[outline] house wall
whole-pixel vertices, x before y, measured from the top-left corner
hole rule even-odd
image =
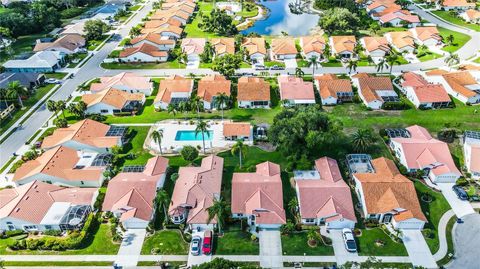
[[[126,229],[143,229],[147,227],[149,222],[141,219],[135,218],[130,218],[122,222],[122,226]]]
[[[414,218],[401,221],[397,222],[394,217],[393,219],[392,217],[392,224],[395,229],[411,229],[422,230],[424,226],[425,222],[421,220]]]
[[[163,109],[163,110],[167,109],[167,108],[169,104],[165,102],[160,101],[155,103],[154,102],[154,107],[158,109]]]
[[[430,47],[431,46],[437,46],[438,43],[436,39],[430,38],[428,39],[423,41],[419,40],[418,39],[419,43],[420,43]]]
[[[86,181],[78,180],[77,181],[71,180],[67,180],[60,178],[48,175],[41,173],[19,180],[15,181],[16,186],[24,185],[33,181],[36,180],[57,185],[71,187],[101,187],[104,180],[103,174],[98,180],[99,181],[91,180],[84,180]]]
[[[181,36],[176,33],[172,32],[164,31],[160,33],[159,34],[163,37],[169,37],[167,38],[172,39],[176,40],[180,38]]]
[[[238,107],[241,108],[264,108],[266,109],[270,108],[270,101],[268,101],[268,105],[266,106],[253,106],[252,103],[254,101],[240,101],[239,99],[238,103]]]
[[[355,192],[357,195],[357,197],[361,204],[364,215],[364,216],[368,216],[368,211],[367,211],[365,199],[363,189],[361,184],[360,181],[353,176],[353,179],[355,183]]]
[[[189,62],[200,61],[200,57],[199,54],[195,54],[194,53],[187,55],[187,61]]]
[[[207,230],[212,230],[214,229],[216,225],[214,224],[194,224],[190,223],[189,226],[192,230],[198,230],[202,231]]]
[[[45,225],[34,223],[29,222],[15,218],[13,218],[8,216],[0,219],[0,230],[25,230],[23,226],[37,226],[37,231],[42,231],[46,230]],[[54,226],[48,228],[59,230],[60,229],[58,225]],[[14,225],[14,229],[9,228],[8,222],[11,222],[11,225]]]
[[[311,52],[307,53],[302,53],[302,55],[303,55],[306,60],[307,58],[307,60],[312,58],[315,57],[319,60],[322,60],[323,59],[323,55],[317,52]]]
[[[327,229],[341,229],[346,228],[353,229],[355,226],[355,222],[351,220],[345,219],[341,219],[329,222],[326,223]]]
[[[455,183],[456,181],[456,180],[461,176],[453,173],[447,173],[439,175],[434,175],[434,174],[430,172],[429,174],[429,178],[435,183]]]
[[[108,105],[104,103],[98,103],[94,105],[88,107],[86,111],[86,114],[98,114],[109,115],[113,115],[114,111],[119,110],[118,108]]]
[[[127,57],[123,57],[119,58],[121,60],[127,62],[166,62],[168,57],[155,57],[141,52],[137,52]]]
[[[154,46],[158,48],[159,50],[164,51],[168,51],[173,49],[174,47],[174,45],[160,45],[155,43],[148,40],[143,40],[132,46],[135,47],[139,47],[143,44],[146,43]]]
[[[336,105],[338,101],[338,99],[334,97],[331,96],[325,99],[323,98],[321,99],[322,105]]]

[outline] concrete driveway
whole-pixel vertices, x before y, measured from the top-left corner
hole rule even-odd
[[[212,256],[210,255],[204,255],[202,252],[200,255],[196,256],[191,254],[190,248],[189,247],[188,260],[187,265],[190,267],[194,265],[198,265],[204,263],[209,262],[212,260]],[[201,239],[201,244],[203,244],[204,234],[204,232],[202,231],[200,232],[193,232],[192,234],[192,238],[196,236],[200,237]]]
[[[414,266],[421,266],[428,269],[433,268],[437,268],[437,265],[427,244],[426,243],[421,231],[419,230],[407,229],[409,230],[401,230],[403,234],[403,242],[407,250],[409,257],[411,261]]]
[[[279,268],[283,267],[282,247],[281,242],[281,236],[279,230],[263,230],[259,232],[260,259],[260,266],[263,268]]]
[[[200,61],[188,61],[186,67],[186,69],[198,69],[200,64]]]
[[[285,59],[284,62],[285,64],[285,68],[296,68],[297,66],[297,64],[296,59]]]
[[[469,202],[460,200],[452,189],[453,184],[455,183],[437,183],[438,186],[441,190],[443,195],[446,199],[457,217],[461,218],[467,215],[475,213],[473,208]]]
[[[464,223],[460,224],[455,224],[453,234],[455,253],[455,259],[446,267],[454,269],[460,268],[465,269],[479,269],[480,243],[480,215],[476,213],[474,214],[468,215],[463,218]]]
[[[342,230],[330,230],[329,235],[328,235],[331,239],[334,250],[336,261],[338,265],[342,265],[348,261],[356,261],[358,258],[358,253],[356,252],[348,252],[345,247],[344,241],[343,239]]]
[[[115,263],[125,268],[136,267],[138,262],[139,257],[141,253],[142,246],[146,235],[146,229],[129,229],[126,231],[116,258]]]

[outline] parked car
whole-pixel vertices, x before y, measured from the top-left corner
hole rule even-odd
[[[468,200],[468,195],[464,189],[461,186],[455,185],[452,188],[452,189],[460,200]]]
[[[192,238],[191,243],[191,254],[196,256],[200,255],[201,251],[201,246],[200,248],[201,242],[201,238],[197,236],[196,236]]]
[[[276,65],[275,65],[271,67],[270,66],[270,70],[285,70],[285,67]]]
[[[266,70],[266,67],[263,65],[257,64],[253,67],[255,67],[255,70]]]
[[[350,252],[356,252],[357,250],[357,248],[353,233],[352,233],[351,229],[345,228],[342,231],[342,233],[346,250]]]
[[[202,249],[203,254],[208,255],[210,255],[212,251],[212,245],[213,241],[212,232],[211,230],[206,230],[204,233],[204,235]]]
[[[45,83],[50,84],[60,84],[61,82],[62,81],[53,78],[49,78],[45,80]]]

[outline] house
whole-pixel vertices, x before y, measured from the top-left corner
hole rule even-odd
[[[256,38],[250,37],[252,38],[244,38],[242,43],[242,47],[245,47],[248,54],[248,56],[252,62],[253,63],[263,63],[265,57],[266,57],[267,53],[266,49],[265,40],[264,38]]]
[[[376,110],[381,108],[385,102],[398,102],[399,98],[393,87],[393,85],[389,77],[379,77],[371,76],[367,74],[356,74],[352,80],[353,84],[357,87],[359,96],[360,98],[367,107]]]
[[[469,71],[462,71],[460,72],[456,72],[443,74],[443,78],[446,83],[443,83],[448,93],[460,101],[466,104],[466,103],[473,104],[480,103],[480,84],[472,75]]]
[[[137,75],[133,73],[129,72],[123,72],[117,75],[109,77],[99,77],[100,82],[96,83],[92,83],[90,86],[90,90],[93,94],[107,89],[111,87],[131,93],[142,93],[147,96],[150,96],[153,90],[153,83],[150,78]]]
[[[227,15],[233,16],[234,15],[237,13],[242,11],[242,4],[238,2],[228,1],[230,2],[216,2],[215,5],[218,9],[223,10],[227,13]]]
[[[300,42],[300,46],[302,49],[302,56],[307,60],[312,58],[315,57],[319,60],[320,60],[324,59],[323,54],[325,47],[325,39],[320,35],[313,35],[315,36],[311,36],[301,37],[299,41]]]
[[[220,199],[222,179],[223,167],[224,162],[223,158],[214,155],[210,155],[202,159],[201,167],[180,167],[178,174],[179,176],[176,181],[168,211],[171,221],[175,224],[180,224],[185,222],[192,230],[197,229],[213,229],[217,222],[215,218],[209,221],[209,216],[207,209],[212,206],[216,199]]]
[[[83,36],[85,36],[86,33],[84,29],[85,24],[87,20],[77,20],[79,21],[75,21],[70,24],[66,25],[61,33],[63,35],[71,34],[75,34]]]
[[[400,5],[398,5],[391,1],[387,1],[389,2],[384,4],[380,3],[380,6],[377,7],[376,11],[370,13],[371,18],[377,21],[379,21],[382,16],[396,12],[401,11],[402,9]],[[375,5],[375,4],[376,3],[372,4]]]
[[[471,23],[478,24],[480,23],[480,11],[479,11],[472,8],[461,13],[460,16],[461,17],[467,22]]]
[[[110,88],[97,93],[87,94],[82,95],[82,101],[86,103],[87,107],[86,114],[95,114],[112,115],[116,113],[127,112],[132,112],[136,111],[139,107],[143,105],[145,101],[145,95],[141,93],[131,93],[113,88]]]
[[[293,76],[282,75],[277,77],[280,95],[280,98],[284,106],[299,105],[304,105],[315,104],[315,96],[312,82],[306,82],[301,78]]]
[[[143,28],[145,29],[160,28],[164,28],[170,26],[179,27],[179,29],[182,25],[182,23],[178,20],[177,20],[172,17],[163,17],[165,18],[161,18],[154,20],[146,21],[144,24]]]
[[[476,131],[465,131],[463,142],[463,146],[464,160],[466,170],[470,173],[473,179],[480,179],[480,132]]]
[[[59,230],[63,231],[67,230],[80,229],[91,212],[98,193],[98,188],[81,188],[75,187],[71,188],[54,185],[35,180],[20,186],[13,188],[0,190],[0,230],[7,231],[18,230],[22,230],[26,232],[33,232],[51,230]]]
[[[231,81],[226,79],[223,75],[208,75],[203,77],[198,81],[198,85],[197,94],[203,101],[204,105],[204,109],[208,110],[217,109],[217,103],[215,102],[215,98],[222,93],[230,97],[231,93]],[[224,109],[228,104],[228,100],[227,103],[221,105]]]
[[[102,207],[102,211],[112,212],[119,220],[122,225],[125,229],[145,229],[150,221],[154,216],[155,212],[155,207],[154,202],[158,189],[162,188],[165,180],[166,171],[168,167],[168,158],[157,156],[149,159],[144,167],[125,167],[123,172],[119,173],[108,182],[108,187]]]
[[[231,55],[235,54],[235,44],[234,38],[212,38],[210,41],[211,45],[213,46],[214,50],[215,57],[220,57],[228,54],[232,54]]]
[[[387,8],[393,5],[395,5],[395,0],[377,0],[369,3],[366,7],[366,11],[370,14],[378,13],[383,11]]]
[[[417,42],[418,43],[429,47],[442,45],[442,38],[436,26],[431,26],[427,27],[417,27],[409,29],[413,36]]]
[[[391,51],[388,41],[385,36],[379,37],[372,37],[368,36],[360,39],[360,42],[363,48],[365,48],[365,54],[373,58],[382,58]]]
[[[271,40],[270,57],[270,59],[273,61],[277,60],[294,59],[296,58],[297,52],[294,39],[290,38],[275,38]]]
[[[190,98],[193,90],[194,82],[192,79],[187,79],[181,76],[175,75],[160,81],[158,93],[154,100],[154,105],[156,109],[167,109],[169,104],[177,105],[181,102],[187,102]]]
[[[157,49],[158,50],[163,51],[167,51],[172,50],[175,46],[175,40],[169,38],[161,35],[157,33],[147,33],[149,34],[144,34],[137,37],[133,38],[130,42],[133,47],[139,47],[143,45],[144,44],[148,44],[156,47]]]
[[[237,86],[238,90],[237,97],[238,107],[241,108],[270,108],[270,84],[262,78],[256,77],[239,77]]]
[[[407,72],[402,75],[401,89],[407,98],[418,108],[442,108],[449,107],[451,100],[443,85],[430,83],[426,80],[420,75],[416,73],[411,72]]]
[[[154,28],[142,28],[141,33],[141,34],[145,34],[154,33],[159,34],[161,37],[170,39],[175,40],[177,40],[181,38],[183,32],[183,28],[171,25],[165,25],[167,26],[162,26]]]
[[[119,57],[119,61],[128,62],[166,62],[168,59],[168,52],[159,50],[157,46],[151,45],[147,43],[144,43],[137,47],[131,47],[125,48],[120,52]]]
[[[406,167],[409,172],[414,172],[418,170],[423,170],[430,180],[434,183],[455,183],[457,179],[462,175],[457,168],[450,153],[447,143],[436,139],[431,136],[425,128],[417,125],[414,125],[406,128],[404,134],[399,136],[395,135],[390,135],[390,140],[389,145],[402,165]]]
[[[30,90],[33,90],[34,88],[39,86],[43,84],[45,80],[45,75],[40,73],[23,73],[3,72],[5,73],[0,73],[0,88],[7,88],[9,84],[15,81],[19,81],[17,82],[24,87]]]
[[[355,53],[354,54],[354,49],[356,45],[356,40],[355,36],[333,36],[329,38],[329,41],[332,55],[337,57],[349,59],[353,57]]]
[[[352,198],[349,187],[343,179],[338,166],[337,161],[328,157],[324,157],[316,160],[314,170],[308,171],[294,171],[295,187],[298,204],[298,208],[301,218],[301,223],[307,225],[324,225],[329,229],[341,229],[346,228],[353,229],[356,222],[356,218]]]
[[[188,61],[189,62],[193,62],[200,61],[200,54],[202,54],[203,53],[206,42],[207,41],[203,38],[185,38],[182,40],[181,47],[182,51],[186,53]]]
[[[162,10],[157,10],[150,18],[151,20],[155,20],[167,18],[171,18],[175,19],[179,21],[184,25],[189,21],[191,14],[186,11],[179,9],[178,9],[172,8],[174,9]]]
[[[346,79],[338,79],[336,75],[332,74],[323,74],[325,75],[315,77],[314,82],[319,92],[322,104],[323,105],[335,105],[339,103],[348,102],[352,102],[354,94],[352,88],[350,80]]]
[[[223,136],[225,140],[231,141],[235,141],[239,140],[253,142],[253,127],[250,123],[246,122],[224,122],[223,125]]]
[[[122,146],[126,139],[126,134],[127,128],[119,126],[110,126],[106,124],[89,119],[85,119],[75,123],[65,128],[58,128],[50,135],[44,138],[40,147],[45,150],[51,149],[60,146],[64,146],[79,151],[83,150],[92,151],[100,153],[104,153],[109,152],[110,149],[115,146]]]
[[[413,182],[401,174],[392,160],[381,157],[373,160],[369,164],[373,169],[367,173],[363,171],[352,174],[352,178],[355,184],[355,191],[358,197],[366,220],[371,220],[390,225],[395,229],[411,229],[422,230],[427,220],[421,209]]]
[[[388,41],[393,48],[400,52],[402,52],[413,53],[415,49],[415,39],[412,33],[408,31],[400,31],[396,32],[389,32],[385,35]]]
[[[10,60],[4,63],[3,66],[6,72],[13,72],[20,73],[24,72],[45,73],[53,72],[60,68],[64,62],[64,56],[61,52],[57,51],[41,51],[36,53],[30,57],[26,59]]]
[[[383,25],[387,24],[391,25],[395,27],[398,27],[406,25],[409,27],[415,27],[421,23],[420,19],[417,15],[413,15],[407,10],[401,10],[393,12],[384,15],[379,18],[379,22]]]
[[[447,11],[452,10],[465,10],[473,8],[476,6],[474,2],[469,2],[466,0],[443,0],[442,3],[442,8]]]
[[[56,51],[60,52],[64,54],[73,54],[78,52],[82,50],[86,45],[86,41],[84,37],[78,34],[65,34],[60,37],[52,42],[37,42],[33,50],[34,52],[45,51]]]
[[[13,181],[17,186],[26,184],[36,180],[64,186],[81,187],[101,187],[104,179],[103,173],[108,164],[110,159],[110,155],[101,153],[85,151],[82,150],[78,151],[74,149],[63,146],[59,146],[48,150],[34,160],[27,161],[18,168],[14,174]]]
[[[231,207],[232,217],[236,219],[246,219],[248,225],[262,229],[276,229],[286,222],[286,217],[283,205],[282,182],[280,175],[281,170],[279,165],[271,162],[264,162],[256,165],[256,172],[252,173],[234,173],[232,180]]]

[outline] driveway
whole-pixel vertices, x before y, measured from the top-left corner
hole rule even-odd
[[[263,230],[259,232],[260,257],[260,266],[263,268],[279,268],[283,267],[282,249],[280,232],[277,230]]]
[[[186,67],[186,69],[198,69],[200,64],[200,61],[188,61]]]
[[[409,257],[411,261],[414,266],[421,266],[428,269],[433,268],[437,268],[437,265],[427,244],[426,243],[421,231],[419,230],[407,229],[403,229],[405,230],[401,230],[403,234],[403,242],[407,250]]]
[[[115,263],[120,266],[128,268],[129,267],[136,267],[138,262],[139,257],[141,253],[142,246],[146,235],[146,229],[129,229],[126,231],[116,258]]]
[[[212,256],[210,255],[205,255],[202,253],[199,255],[198,256],[192,255],[189,247],[188,260],[187,265],[190,267],[196,265],[198,265],[204,263],[209,262],[212,260]],[[200,237],[201,239],[201,244],[203,244],[204,234],[204,232],[202,231],[200,232],[193,232],[192,234],[192,238],[196,236]]]
[[[443,195],[446,199],[457,217],[461,218],[467,215],[474,213],[474,209],[468,201],[464,201],[460,200],[452,189],[453,184],[455,183],[437,183],[438,186],[441,190]]]
[[[337,264],[342,266],[345,262],[350,261],[356,261],[359,257],[357,252],[353,253],[346,250],[342,234],[342,230],[330,230],[329,235],[327,235],[331,238]]]
[[[475,269],[479,268],[480,244],[480,215],[475,213],[464,217],[464,223],[460,224],[455,224],[453,234],[455,253],[455,259],[446,267],[454,269],[460,268],[465,269]]]
[[[285,64],[285,68],[296,68],[297,66],[297,64],[296,59],[285,59],[284,62]]]

